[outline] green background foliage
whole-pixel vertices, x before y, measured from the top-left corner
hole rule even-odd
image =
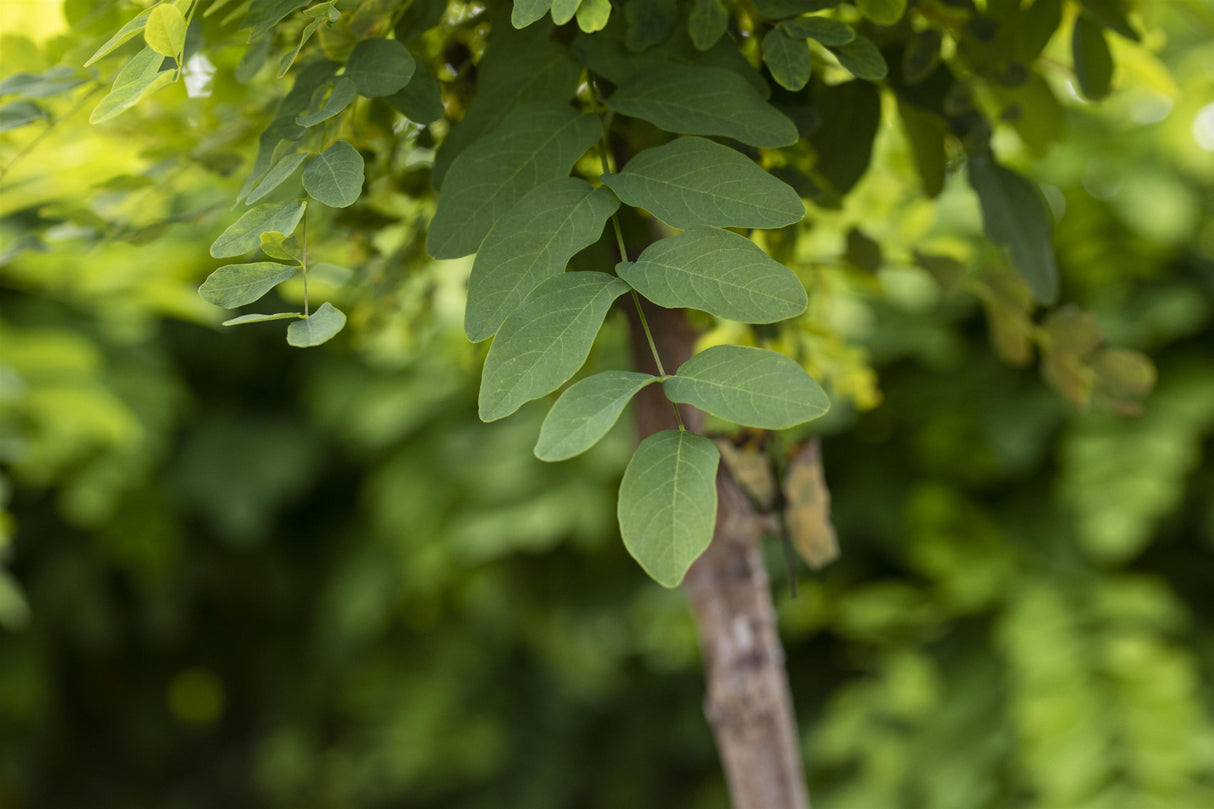
[[[264,171],[287,157],[257,143],[281,90],[275,72],[319,44],[348,56],[358,41],[393,33],[454,99],[464,98],[469,74],[434,69],[444,48],[482,48],[477,28],[452,41],[423,34],[446,4],[415,0],[388,33],[342,3],[340,26],[289,17],[270,49],[216,48],[210,97],[163,90],[93,129],[87,117],[111,86],[78,69],[139,7],[68,0],[69,34],[36,41],[8,31],[0,42],[0,75],[41,75],[0,100],[1,121],[25,121],[0,139],[0,747],[0,806],[723,807],[725,790],[704,718],[697,641],[683,597],[645,579],[619,542],[614,499],[633,441],[626,417],[590,452],[556,466],[533,457],[543,402],[489,425],[476,418],[482,347],[464,338],[464,297],[472,261],[431,262],[422,250],[434,132],[394,119],[392,109],[427,109],[419,87],[350,102],[357,119],[323,122],[355,144],[369,181],[359,202],[309,224],[309,286],[316,313],[340,304],[354,325],[314,352],[285,345],[279,324],[215,330],[228,316],[195,292],[218,266],[205,249],[240,215],[230,208],[255,154]],[[1048,42],[996,40],[972,60],[1045,49],[1046,73],[948,102],[1014,111],[994,131],[994,146],[1042,189],[1051,209],[1063,307],[1041,313],[1000,252],[980,243],[980,202],[932,113],[839,75],[811,89],[820,108],[855,112],[843,132],[826,119],[807,140],[825,151],[872,126],[872,156],[818,166],[809,226],[755,237],[810,288],[808,312],[763,343],[797,358],[832,393],[833,413],[818,423],[842,557],[788,596],[779,544],[768,555],[816,807],[1196,807],[1214,804],[1214,505],[1214,202],[1214,12],[1208,3],[1142,4],[1126,37],[1112,2],[1035,3],[1034,15],[1059,7],[1064,28]],[[474,159],[474,135],[500,124],[524,96],[492,95],[494,65],[483,64],[477,92],[491,99],[450,131]],[[1068,27],[1096,22],[1115,62],[1109,97],[1094,107],[1102,75],[1073,61]],[[591,352],[585,375],[629,367],[624,322],[613,316]],[[282,133],[339,91],[331,73],[280,109]],[[705,317],[705,345],[757,342],[764,332]],[[562,53],[524,39],[498,63],[561,64]],[[860,77],[864,45],[845,58],[834,32],[805,32]],[[1127,348],[1150,354],[1160,382],[1135,416],[1144,370]],[[931,41],[892,69],[907,78],[942,56]],[[714,3],[696,2],[699,44],[715,42]],[[614,259],[592,247],[573,258],[575,270],[603,271]],[[301,278],[273,291],[283,309],[301,308]],[[292,263],[294,247],[241,240],[239,256],[260,248]],[[903,4],[871,1],[857,5],[874,21]],[[541,74],[570,91],[577,67]],[[281,178],[307,188],[310,161]],[[815,71],[838,69],[811,43]],[[345,172],[325,187],[344,202]],[[947,17],[951,3],[917,3]],[[576,22],[602,9],[583,1]]]

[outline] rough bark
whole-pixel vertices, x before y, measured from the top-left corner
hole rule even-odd
[[[718,513],[714,537],[708,550],[690,568],[685,583],[701,641],[707,684],[705,713],[713,729],[728,784],[733,809],[809,809],[793,707],[766,569],[760,547],[764,522],[722,465],[717,477]],[[681,312],[644,305],[647,319],[666,370],[672,373],[692,352],[695,337]],[[636,415],[638,438],[676,426],[673,409],[656,385],[643,390],[637,400]],[[649,347],[633,307],[629,306],[633,353],[637,369],[656,372]],[[681,410],[687,429],[698,429],[702,418],[694,408],[686,407]]]

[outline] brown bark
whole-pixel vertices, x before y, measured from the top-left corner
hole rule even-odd
[[[707,551],[691,567],[684,582],[699,632],[707,682],[705,712],[714,732],[734,809],[808,809],[809,805],[791,697],[769,584],[760,548],[764,522],[722,465],[717,476],[718,512],[714,537]],[[692,352],[695,338],[682,313],[645,304],[646,319],[667,372],[673,372]],[[649,386],[637,398],[636,417],[639,438],[676,426],[672,407],[657,386]],[[633,306],[628,306],[633,353],[637,369],[656,372],[648,344]],[[696,409],[684,406],[681,410],[687,429],[698,429],[702,418]]]

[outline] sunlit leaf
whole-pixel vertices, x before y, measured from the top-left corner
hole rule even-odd
[[[898,22],[905,12],[908,0],[856,0],[856,4],[867,18],[880,25],[892,25]]]
[[[590,33],[602,30],[607,24],[610,18],[612,8],[609,0],[582,0],[577,12],[577,20],[578,26],[583,32]]]
[[[288,328],[287,343],[296,347],[310,347],[322,344],[330,339],[343,329],[347,319],[345,314],[329,302],[325,302],[308,317],[291,324]]]
[[[554,0],[513,0],[513,7],[511,17],[511,24],[516,28],[524,28],[536,22],[549,13]]]
[[[552,0],[551,7],[551,13],[554,23],[558,25],[563,25],[571,21],[574,17],[580,4],[580,0]]]
[[[769,323],[793,317],[803,312],[807,304],[806,291],[793,272],[771,258],[749,239],[725,230],[697,227],[649,245],[635,262],[617,264],[618,275],[648,299],[666,308],[695,308],[722,318],[750,323]]]
[[[772,176],[734,149],[698,137],[681,137],[667,144],[641,151],[617,174],[603,176],[603,181],[627,204],[644,208],[673,227],[685,229],[699,225],[727,227],[775,228],[797,223],[804,215],[804,207],[794,190]]]
[[[829,410],[829,399],[819,385],[793,360],[774,351],[734,345],[720,345],[711,347],[687,360],[663,385],[671,401],[691,404],[717,417],[743,425],[771,429],[787,428],[819,417]]]
[[[711,543],[715,525],[717,500],[715,479],[720,456],[716,447],[708,438],[685,431],[667,430],[649,436],[639,445],[624,474],[620,489],[617,511],[621,535],[626,548],[651,578],[665,587],[672,588],[680,584],[688,569]]]
[[[598,240],[605,222],[618,207],[618,199],[606,188],[595,189],[584,181],[571,178],[559,178],[545,183],[526,195],[500,218],[487,235],[478,253],[469,278],[464,327],[470,340],[476,342],[492,336],[511,312],[545,279],[563,272],[574,254]]]
[[[779,27],[783,29],[788,36],[799,39],[813,39],[826,47],[847,44],[856,38],[855,30],[843,22],[827,17],[814,16],[812,17],[798,17],[781,23]]]
[[[279,203],[268,203],[256,206],[245,213],[222,233],[210,247],[210,255],[216,258],[226,258],[245,254],[259,247],[261,234],[268,232],[292,233],[306,211],[306,203],[301,200],[290,200]]]
[[[229,309],[255,302],[280,283],[294,276],[298,271],[298,267],[272,262],[257,262],[242,264],[226,265],[215,270],[200,287],[199,292],[203,299],[213,304]]]
[[[181,54],[185,44],[187,23],[183,14],[177,7],[169,3],[161,3],[153,8],[147,19],[144,31],[144,37],[148,46],[161,55],[174,58]]]
[[[746,80],[732,71],[721,68],[670,63],[662,71],[637,73],[622,82],[605,103],[618,113],[646,120],[669,132],[688,134],[725,136],[753,146],[770,147],[791,145],[799,136],[793,122],[763,99]]]
[[[147,24],[151,9],[141,13],[123,26],[108,40],[84,63],[84,67],[89,67],[97,61],[115,50],[140,33]]]
[[[638,391],[659,378],[649,374],[624,371],[609,371],[591,376],[576,383],[564,391],[553,406],[544,421],[534,450],[537,457],[546,461],[560,461],[579,455],[594,446],[616,423],[621,413]]]
[[[356,149],[345,141],[338,141],[312,160],[304,170],[302,178],[304,188],[312,198],[332,207],[347,207],[355,202],[361,193],[364,180],[364,161]]]
[[[858,78],[870,81],[878,81],[885,78],[888,72],[888,68],[880,52],[872,41],[865,37],[857,35],[852,41],[831,48],[842,66]]]
[[[494,223],[530,191],[547,180],[566,176],[574,163],[601,135],[600,123],[594,115],[580,115],[566,106],[536,106],[524,105],[510,115],[489,135],[461,154],[452,165],[428,232],[427,245],[430,255],[436,258],[456,258],[476,251]]]
[[[503,323],[485,360],[479,398],[479,411],[482,421],[492,421],[508,416],[526,402],[552,392],[574,375],[584,362],[612,302],[629,289],[623,281],[607,274],[594,272],[571,272],[553,277],[540,284],[524,302]]]
[[[146,46],[128,61],[116,76],[112,89],[98,104],[90,116],[89,121],[93,124],[99,123],[114,117],[137,103],[140,97],[160,81],[160,86],[172,80],[172,71],[160,72],[165,57]]]

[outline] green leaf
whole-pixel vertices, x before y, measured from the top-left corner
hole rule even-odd
[[[1136,42],[1140,41],[1140,36],[1130,23],[1125,0],[1079,0],[1081,6],[1098,22],[1103,26],[1118,33],[1129,40]]]
[[[762,59],[767,65],[777,83],[788,90],[797,91],[805,87],[812,74],[812,58],[806,42],[802,39],[793,39],[787,34],[782,26],[778,26],[767,32],[762,41]]]
[[[262,252],[274,259],[297,262],[302,262],[302,248],[297,238],[276,232],[261,233],[260,240]]]
[[[933,72],[940,63],[942,38],[936,29],[928,28],[915,34],[903,54],[902,65],[902,81],[911,86],[921,83]]]
[[[358,93],[367,97],[389,96],[406,86],[415,71],[414,59],[404,45],[394,40],[373,38],[360,41],[347,60],[343,76],[353,81]]]
[[[252,43],[271,31],[280,21],[293,12],[309,4],[310,0],[253,0],[249,8],[249,12],[240,27],[252,29],[248,41]]]
[[[347,319],[345,314],[329,302],[325,302],[308,317],[291,324],[288,328],[287,337],[288,344],[295,347],[310,347],[322,344],[330,339],[343,329]]]
[[[144,31],[144,37],[148,46],[161,55],[176,59],[182,52],[185,42],[187,25],[184,15],[176,6],[164,2],[153,8],[148,17]]]
[[[1062,17],[1062,0],[1034,0],[1031,6],[1024,10],[1020,21],[1017,54],[1020,61],[1027,64],[1033,62],[1042,52],[1060,25]]]
[[[302,178],[304,188],[311,197],[326,205],[341,208],[347,207],[355,202],[361,193],[364,180],[364,161],[360,154],[347,141],[338,141],[308,163]]]
[[[998,165],[987,155],[976,155],[969,160],[969,179],[979,198],[986,235],[991,241],[1009,247],[1013,265],[1032,290],[1035,298],[1042,304],[1049,305],[1056,300],[1058,292],[1058,273],[1052,246],[1052,219],[1047,204],[1034,184],[1015,172]]]
[[[625,407],[642,388],[658,380],[656,376],[643,373],[620,371],[609,371],[591,376],[576,383],[564,391],[550,410],[543,423],[534,452],[539,459],[551,462],[569,459],[586,451],[596,444],[614,425]]]
[[[315,19],[304,28],[298,41],[294,47],[285,53],[280,60],[277,76],[280,79],[284,77],[297,59],[300,52],[321,24],[322,20]],[[310,9],[303,12],[306,14]]]
[[[577,12],[578,27],[585,33],[594,33],[605,28],[610,18],[612,8],[609,0],[582,0]]]
[[[880,25],[892,25],[898,22],[905,12],[908,0],[856,0],[856,4],[867,18]]]
[[[419,63],[411,80],[404,88],[387,98],[388,103],[414,123],[426,125],[443,118],[445,114],[439,82],[423,65]]]
[[[147,24],[151,9],[141,13],[124,25],[108,40],[84,63],[84,67],[89,67],[97,61],[115,50],[140,33]]]
[[[51,97],[71,90],[86,82],[88,78],[82,78],[76,70],[68,65],[49,69],[40,74],[18,73],[8,77],[0,82],[0,96],[9,95],[17,95],[27,99],[38,99]]]
[[[296,123],[304,127],[310,127],[336,116],[352,103],[357,94],[354,82],[346,77],[341,77],[333,84],[332,88],[324,102],[319,108],[296,117]]]
[[[554,23],[558,25],[564,25],[574,18],[580,4],[580,0],[553,0],[551,7],[551,13]]]
[[[783,22],[779,25],[791,37],[795,39],[813,39],[825,46],[834,46],[846,44],[854,40],[856,36],[855,31],[848,25],[832,18],[824,17],[802,17]]]
[[[715,227],[776,228],[800,222],[805,208],[794,190],[769,174],[736,150],[702,138],[682,137],[662,146],[646,149],[634,156],[619,174],[603,175],[603,181],[627,204],[644,208],[674,228],[685,229],[700,225]]]
[[[700,51],[706,51],[713,47],[725,33],[728,23],[728,15],[720,0],[695,0],[688,19],[688,32],[695,48]]]
[[[254,203],[267,195],[288,179],[308,156],[307,152],[289,152],[276,162],[257,184],[253,187],[245,201],[249,204]]]
[[[565,176],[576,161],[601,136],[601,127],[596,115],[580,115],[565,105],[553,107],[526,105],[516,110],[488,135],[460,155],[453,164],[446,180],[427,236],[427,246],[431,257],[443,259],[457,258],[476,251],[493,224],[530,191],[547,180]]]
[[[621,536],[626,548],[651,578],[666,588],[678,587],[693,562],[708,548],[714,532],[717,506],[716,474],[721,454],[711,440],[687,431],[667,430],[650,435],[639,445],[624,474],[620,489],[617,510]]]
[[[511,18],[511,23],[515,28],[522,29],[542,19],[551,9],[553,0],[514,0]]]
[[[881,104],[880,93],[876,87],[864,81],[850,81],[834,85],[815,88],[813,107],[820,117],[821,123],[808,137],[819,157],[816,169],[830,184],[831,190],[840,197],[850,191],[864,174],[870,163],[874,140],[881,122]]]
[[[564,105],[574,96],[582,69],[573,59],[568,48],[548,39],[549,25],[536,25],[521,32],[507,25],[494,28],[483,62],[478,66],[477,91],[463,118],[446,136],[436,156],[432,172],[432,182],[435,188],[440,188],[452,163],[465,149],[499,125],[507,117],[524,104]]]
[[[21,127],[40,120],[47,120],[50,116],[41,108],[32,102],[22,100],[12,102],[0,107],[0,133]]]
[[[225,265],[212,272],[199,289],[200,296],[210,303],[229,309],[255,302],[280,283],[294,276],[299,268],[274,262],[256,262],[243,264]]]
[[[930,197],[936,197],[943,189],[946,167],[945,135],[947,131],[947,123],[933,112],[903,101],[899,96],[897,106],[904,130],[912,148],[912,155],[924,192]]]
[[[780,19],[836,7],[841,4],[842,0],[753,0],[762,17],[769,20]]]
[[[1103,30],[1092,18],[1085,14],[1080,14],[1075,20],[1073,32],[1072,47],[1075,75],[1080,90],[1085,97],[1091,100],[1100,100],[1110,93],[1113,70],[1113,61]]]
[[[477,255],[469,278],[465,327],[469,339],[476,343],[495,334],[502,323],[543,280],[562,273],[573,255],[598,240],[606,221],[618,207],[618,199],[606,188],[595,189],[581,179],[559,178],[545,183],[531,191],[501,217],[487,235]]]
[[[673,31],[678,19],[678,12],[676,0],[624,0],[624,14],[627,25],[626,42],[629,51],[640,52],[660,44],[668,38]]]
[[[283,313],[265,314],[253,314],[243,315],[236,318],[224,321],[222,325],[227,326],[231,326],[287,319],[303,319],[303,314],[296,312],[281,312]]]
[[[646,120],[669,132],[691,134],[725,136],[756,147],[790,146],[799,136],[793,122],[763,99],[747,81],[733,71],[721,68],[670,63],[663,71],[637,73],[622,82],[606,102],[607,106],[618,113]]]
[[[257,206],[249,210],[223,232],[210,247],[210,256],[217,258],[224,258],[242,255],[259,247],[261,234],[268,232],[292,233],[304,214],[307,204],[301,200],[290,200],[279,203],[268,203]]]
[[[479,396],[479,412],[482,420],[488,422],[508,416],[526,402],[550,393],[572,377],[585,361],[600,327],[613,301],[629,289],[619,278],[596,272],[571,272],[550,278],[539,285],[517,310],[506,318],[486,357]]]
[[[870,81],[877,81],[885,78],[888,72],[888,68],[880,52],[872,41],[858,34],[853,41],[831,48],[842,66],[858,78]]]
[[[152,88],[159,78],[163,81],[165,76],[171,81],[172,71],[165,71],[162,76],[160,69],[165,58],[147,46],[128,61],[116,76],[112,89],[98,104],[90,116],[89,123],[96,124],[114,117],[134,105],[145,92]]]
[[[709,348],[684,362],[675,375],[662,382],[671,401],[691,404],[715,416],[742,425],[767,429],[783,429],[820,417],[828,411],[830,404],[825,392],[794,360],[773,351],[735,345],[717,345]]]
[[[645,249],[636,262],[617,264],[618,275],[646,298],[665,308],[691,308],[701,310],[720,318],[750,323],[770,323],[796,316],[806,309],[807,299],[804,287],[793,272],[771,258],[749,239],[728,231],[696,226],[676,236],[659,240]]]

